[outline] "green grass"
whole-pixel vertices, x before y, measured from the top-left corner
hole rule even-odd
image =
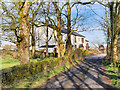
[[[1,66],[0,70],[3,69],[10,67],[17,66],[15,65],[20,65],[20,60],[18,59],[13,58],[6,56],[2,56],[0,61],[1,61],[2,66]],[[30,62],[37,62],[43,60],[48,60],[54,57],[49,57],[51,58],[43,58],[45,59],[40,58],[34,59],[30,59]]]
[[[1,61],[2,66],[1,69],[3,69],[8,67],[17,66],[15,65],[20,65],[20,61],[18,59],[10,58],[12,57],[2,56]]]
[[[66,70],[72,66],[78,63],[79,62],[81,62],[81,60],[77,60],[71,63],[67,62],[65,66],[59,66],[56,68],[51,70],[45,71],[47,72],[37,74],[32,76],[30,76],[22,80],[14,82],[12,85],[8,86],[8,88],[36,88],[43,84],[44,83],[50,78],[61,72]]]
[[[120,88],[120,68],[113,66],[113,63],[109,65],[107,65],[108,75],[112,81],[112,83],[115,87]]]

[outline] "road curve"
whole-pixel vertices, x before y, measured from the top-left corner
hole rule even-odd
[[[77,65],[78,66],[75,66],[67,71],[64,72],[52,78],[44,84],[41,86],[39,87],[42,88],[63,88],[61,89],[68,88],[89,88],[91,90],[94,88],[114,88],[111,86],[111,82],[110,79],[109,79],[107,74],[105,73],[106,71],[103,65],[102,66],[102,61],[104,57],[107,54],[101,54],[99,55],[87,57],[86,58],[85,62],[82,63]]]

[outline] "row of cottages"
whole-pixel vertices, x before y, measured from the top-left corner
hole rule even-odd
[[[46,41],[47,27],[45,26],[41,26],[43,27],[39,27],[35,28],[35,33],[34,31],[36,43],[35,48],[35,50],[46,49]],[[73,49],[77,48],[81,48],[85,50],[89,47],[89,41],[86,40],[85,36],[82,35],[74,31],[73,31],[71,35],[71,42]],[[50,53],[54,51],[56,48],[57,50],[57,46],[56,41],[54,37],[53,30],[52,28],[48,27],[48,39],[50,39],[48,43],[48,52]],[[63,42],[65,42],[67,35],[67,29],[66,28],[62,28],[61,32],[62,36]],[[55,30],[55,35],[57,35],[56,31]]]

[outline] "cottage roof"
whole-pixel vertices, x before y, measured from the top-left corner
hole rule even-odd
[[[77,36],[84,37],[86,37],[74,31],[70,34]],[[68,34],[67,33],[67,29],[66,28],[62,28],[61,32],[64,33]]]
[[[90,41],[86,40],[84,41],[88,42]]]

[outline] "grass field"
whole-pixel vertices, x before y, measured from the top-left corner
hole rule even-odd
[[[0,54],[1,59],[0,57],[0,62],[2,65],[0,65],[1,66],[0,69],[0,70],[3,69],[10,67],[17,66],[15,65],[20,65],[20,61],[17,57],[17,52],[9,51],[3,51],[1,55]],[[48,58],[43,58],[45,59],[42,58],[30,59],[30,62],[37,62],[43,60],[48,60],[56,57],[50,57]],[[84,51],[84,56],[91,56],[87,53],[89,52]]]
[[[19,65],[20,65],[20,60],[18,59],[14,59],[16,58],[9,57],[5,55],[3,55],[2,57],[1,55],[1,60],[0,61],[2,65],[1,64],[0,66],[1,66],[0,69],[0,70],[3,69],[14,66]],[[40,58],[34,59],[30,59],[30,62],[37,62],[43,60],[48,60],[54,58],[52,57],[48,58],[43,58],[45,59]]]

